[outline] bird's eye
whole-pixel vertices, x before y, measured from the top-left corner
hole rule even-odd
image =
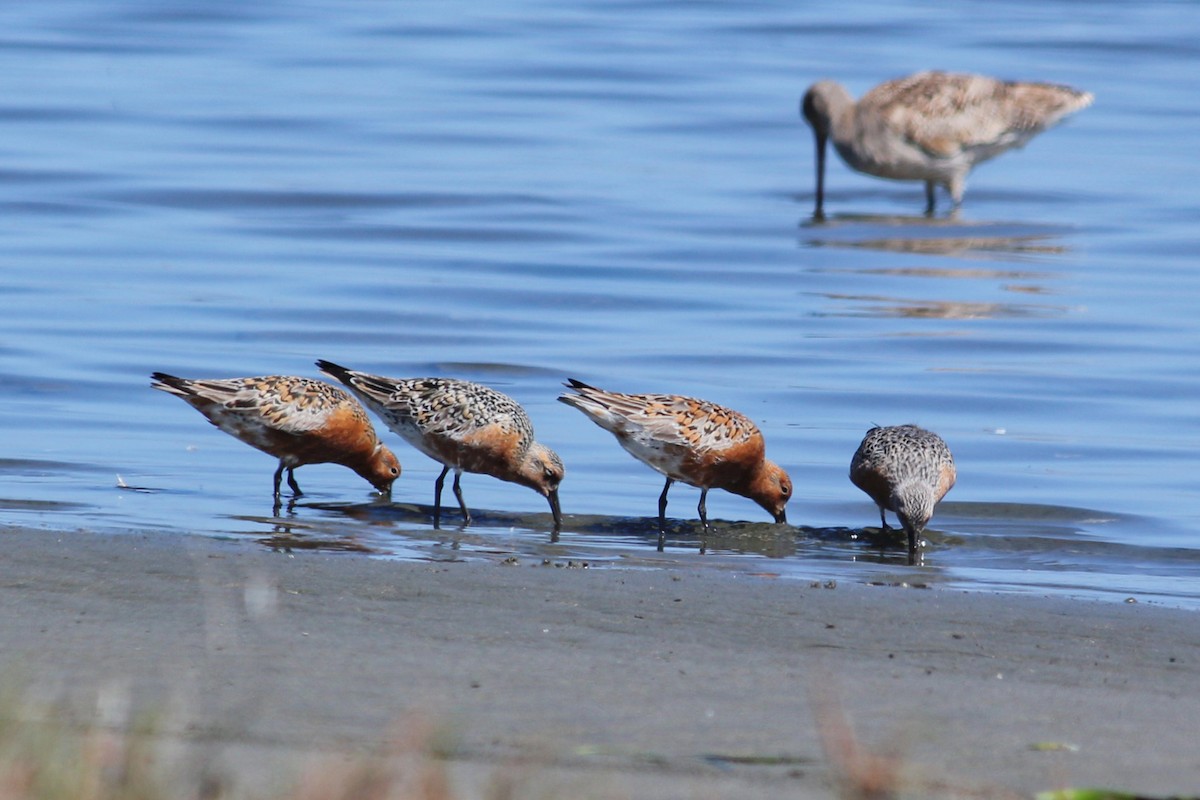
[[[390,470],[391,475],[395,477],[395,476],[399,476],[400,472],[400,470],[396,467],[391,467]]]
[[[783,485],[785,486],[781,486],[781,493],[785,496],[789,495],[791,490],[789,486]]]

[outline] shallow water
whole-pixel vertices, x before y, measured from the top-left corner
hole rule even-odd
[[[271,547],[362,551],[413,559],[512,558],[604,565],[713,567],[796,578],[992,588],[1200,606],[1200,539],[1194,517],[1199,276],[1194,269],[1200,164],[1194,156],[1200,11],[1180,3],[814,4],[772,2],[392,5],[364,2],[281,4],[74,1],[0,8],[0,209],[4,213],[0,329],[0,522],[63,531],[177,530],[181,535],[252,537]],[[210,377],[279,373],[314,375],[317,357],[388,375],[451,375],[485,382],[517,397],[567,465],[564,534],[551,543],[544,500],[525,489],[476,475],[463,480],[478,522],[467,531],[431,529],[427,513],[437,466],[387,433],[406,469],[389,508],[351,471],[324,465],[299,470],[303,501],[274,517],[269,494],[273,460],[218,432],[180,401],[148,389],[151,370]],[[796,111],[801,92],[817,77],[838,77],[857,95],[881,80],[930,66],[1071,83],[1096,93],[1096,106],[973,173],[959,218],[924,219],[922,187],[862,177],[831,161],[826,224],[812,224],[813,144]],[[747,500],[715,492],[707,504],[716,529],[703,537],[695,523],[696,491],[677,485],[669,508],[677,521],[664,554],[653,550],[658,477],[555,397],[566,376],[623,391],[672,391],[721,401],[754,417],[798,488],[783,529]],[[845,478],[850,456],[869,425],[916,422],[941,432],[957,456],[960,481],[936,516],[923,566],[906,567],[899,539],[879,539],[875,507]]]

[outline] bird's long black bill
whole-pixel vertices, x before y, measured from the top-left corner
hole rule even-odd
[[[823,209],[824,191],[824,180],[826,153],[826,137],[817,134],[815,138],[816,148],[816,203],[813,215],[814,219],[819,221],[826,219]]]

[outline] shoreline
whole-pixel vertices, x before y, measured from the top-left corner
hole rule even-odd
[[[405,562],[347,554],[270,552],[255,544],[172,534],[97,534],[5,528],[0,566],[0,642],[7,672],[32,675],[31,690],[62,697],[74,709],[95,709],[98,696],[118,686],[137,708],[162,711],[166,735],[226,774],[235,789],[287,786],[318,753],[337,758],[378,747],[407,720],[433,727],[457,779],[474,784],[512,763],[537,764],[528,780],[598,797],[834,797],[835,772],[821,739],[842,713],[867,751],[899,754],[905,779],[1003,794],[1091,784],[1159,795],[1186,793],[1200,783],[1200,763],[1188,734],[1199,715],[1200,640],[1194,612],[1156,606],[946,588],[915,589],[840,582],[835,585],[674,566],[662,570],[558,567],[522,560],[518,564]]]

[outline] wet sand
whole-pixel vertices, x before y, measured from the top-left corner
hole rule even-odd
[[[653,570],[590,569],[529,563],[401,563],[350,555],[270,552],[255,544],[163,535],[56,533],[21,529],[0,531],[0,641],[5,669],[39,692],[82,710],[127,692],[136,707],[156,711],[166,738],[186,749],[185,770],[209,769],[244,789],[285,786],[324,754],[334,759],[369,750],[418,717],[434,727],[466,797],[499,772],[514,772],[530,796],[673,798],[832,798],[835,772],[823,751],[818,726],[830,731],[843,716],[871,752],[897,754],[916,796],[939,797],[929,786],[945,782],[993,796],[1073,785],[1102,785],[1164,795],[1200,787],[1200,755],[1195,746],[1200,709],[1200,618],[1192,612],[1130,604],[839,583],[836,587],[695,569]]]

